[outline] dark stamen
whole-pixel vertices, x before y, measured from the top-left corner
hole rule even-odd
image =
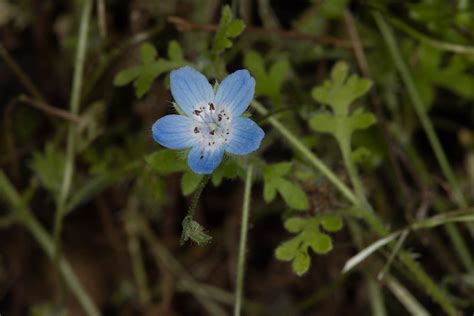
[[[218,116],[218,121],[221,121],[222,120],[222,116],[220,113]]]
[[[195,127],[194,129],[194,133],[197,133],[195,134],[199,133],[199,131],[198,127]]]
[[[213,131],[208,132],[212,135],[216,134],[215,133],[214,129]]]
[[[208,104],[209,106],[209,110],[211,111],[215,110],[215,107],[213,103],[212,102]]]
[[[199,116],[202,111],[196,110],[195,109],[192,113],[197,116]]]

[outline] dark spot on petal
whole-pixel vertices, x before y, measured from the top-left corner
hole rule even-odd
[[[209,141],[208,146],[211,146],[211,143]]]
[[[200,159],[203,159],[205,157],[202,155],[201,154]]]
[[[222,120],[222,116],[220,113],[218,116],[218,121],[221,121]]]
[[[195,127],[194,129],[194,133],[197,133],[195,134],[199,133],[199,131],[198,127]]]
[[[213,146],[215,143],[216,142],[212,142]]]
[[[202,111],[196,110],[195,109],[192,113],[197,116],[199,116]]]
[[[215,110],[215,107],[213,103],[212,102],[208,104],[209,106],[209,110],[211,111]]]
[[[214,135],[215,135],[215,131],[213,130],[214,131],[210,131],[209,134]]]

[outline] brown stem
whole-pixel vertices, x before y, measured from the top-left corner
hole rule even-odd
[[[28,96],[23,95],[18,98],[19,102],[20,101],[42,111],[50,115],[58,117],[78,124],[81,120],[80,116],[50,105],[45,102],[28,97]]]
[[[243,32],[268,36],[269,35],[275,35],[282,38],[319,44],[324,44],[348,49],[352,48],[351,42],[346,40],[330,36],[315,36],[299,32],[272,28],[264,28],[251,26],[247,26]],[[171,16],[167,18],[168,23],[174,24],[177,29],[182,32],[204,31],[207,32],[216,32],[218,28],[218,25],[212,24],[200,24],[194,23],[180,17],[175,16]]]

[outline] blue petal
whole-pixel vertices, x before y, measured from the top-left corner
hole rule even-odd
[[[231,136],[228,147],[227,146],[226,151],[232,154],[239,155],[245,155],[250,153],[258,149],[265,134],[264,132],[255,122],[248,118],[243,117],[233,118],[231,132]]]
[[[214,95],[212,87],[205,76],[189,66],[186,66],[170,72],[170,84],[171,92],[177,104],[186,114],[191,115],[192,111],[199,105],[207,104],[213,100]]]
[[[240,116],[248,107],[253,98],[255,89],[255,80],[247,70],[238,70],[225,78],[219,86],[216,96],[214,100],[216,104],[227,107],[233,116]]]
[[[193,131],[194,127],[194,120],[182,115],[166,115],[155,122],[152,127],[152,132],[154,140],[163,146],[172,149],[182,149],[192,147],[197,141]]]
[[[223,157],[224,151],[224,146],[219,146],[221,147],[211,149],[197,145],[198,146],[193,147],[189,154],[188,159],[188,164],[192,171],[198,174],[209,174],[213,172],[218,166],[221,162]]]

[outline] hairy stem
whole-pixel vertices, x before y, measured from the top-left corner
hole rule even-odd
[[[242,212],[241,225],[241,230],[239,248],[238,262],[237,267],[236,284],[235,297],[234,316],[239,316],[241,313],[244,282],[245,268],[245,256],[247,239],[250,204],[252,182],[253,166],[249,165],[247,170],[246,177],[244,195]]]

